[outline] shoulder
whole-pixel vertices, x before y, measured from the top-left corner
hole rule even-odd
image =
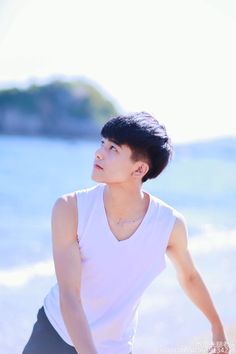
[[[58,197],[55,201],[52,208],[51,217],[51,223],[53,231],[56,231],[57,235],[62,233],[68,235],[70,231],[75,235],[76,233],[78,220],[77,209],[77,203],[76,192],[72,192],[70,193],[64,194]]]
[[[177,243],[178,246],[182,243],[186,243],[187,241],[187,225],[185,216],[178,210],[160,198],[154,197],[154,198],[159,206],[160,211],[162,218],[164,214],[165,215],[167,220],[170,224],[171,225],[171,229],[170,236],[168,242],[168,247],[175,247]]]
[[[58,197],[57,198],[54,203],[53,206],[52,210],[55,212],[63,212],[61,213],[67,212],[71,212],[76,208],[77,204],[77,202],[76,191],[73,192],[64,194]]]
[[[99,188],[100,184],[96,185],[91,187],[80,189],[67,193],[63,194],[56,199],[53,205],[52,210],[52,217],[60,218],[63,217],[63,220],[73,221],[76,225],[78,221],[78,205],[79,199],[83,196],[87,196],[92,194]]]
[[[166,216],[167,220],[173,220],[174,222],[174,227],[175,229],[179,227],[185,223],[185,218],[183,214],[178,210],[174,207],[158,197],[152,195],[152,198],[157,206],[159,210],[159,215],[160,213],[162,217],[165,216]]]

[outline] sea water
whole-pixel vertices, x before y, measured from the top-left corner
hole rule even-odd
[[[0,353],[9,354],[20,353],[31,332],[38,309],[42,306],[43,298],[56,281],[52,257],[50,226],[51,209],[56,199],[63,194],[82,188],[93,186],[95,182],[90,178],[96,149],[100,144],[100,138],[96,141],[76,140],[66,140],[37,137],[0,136],[0,311]],[[236,248],[236,185],[235,181],[236,169],[236,152],[222,148],[222,141],[218,146],[219,154],[212,154],[212,149],[200,149],[177,146],[175,156],[164,172],[158,178],[144,183],[143,189],[157,196],[180,211],[185,217],[188,226],[189,246],[194,262],[207,286],[219,314],[226,327],[236,321],[236,302],[235,298],[236,284],[235,272],[236,268],[235,254]],[[158,353],[158,348],[180,344],[193,337],[210,330],[209,322],[184,293],[177,280],[173,264],[166,258],[167,266],[163,273],[153,282],[144,294],[139,311],[139,322],[135,339],[134,354],[149,353]]]

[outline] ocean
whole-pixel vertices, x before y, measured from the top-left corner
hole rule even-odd
[[[42,304],[44,297],[56,281],[53,265],[51,245],[50,225],[51,209],[56,199],[61,195],[78,189],[92,186],[96,183],[90,179],[95,151],[101,140],[96,141],[51,139],[44,137],[0,136],[0,298],[0,354],[13,354],[20,353],[30,334],[39,308]],[[143,189],[157,196],[180,211],[185,217],[188,226],[189,238],[189,248],[193,259],[209,291],[216,308],[225,326],[229,326],[236,321],[236,264],[235,260],[236,242],[236,185],[235,181],[236,169],[236,139],[225,139],[194,144],[176,145],[175,156],[165,171],[158,178],[144,183]],[[184,293],[176,278],[175,270],[167,257],[167,267],[144,293],[139,312],[139,320],[134,347],[134,354],[148,353],[153,354],[162,348],[178,345],[211,329],[209,322]]]

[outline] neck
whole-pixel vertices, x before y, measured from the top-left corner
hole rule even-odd
[[[110,185],[106,184],[104,191],[103,198],[105,207],[108,214],[113,217],[117,218],[121,218],[121,219],[134,216],[139,215],[146,211],[148,206],[148,196],[144,194],[140,186],[133,185],[131,186],[126,186],[119,184],[114,184]]]

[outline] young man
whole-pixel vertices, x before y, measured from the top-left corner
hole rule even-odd
[[[97,183],[92,187],[61,196],[55,202],[52,212],[52,235],[53,253],[57,282],[44,299],[44,304],[40,309],[30,338],[23,352],[25,354],[67,354],[71,353],[88,354],[131,354],[136,330],[138,309],[142,294],[149,285],[165,267],[165,253],[170,258],[175,268],[180,285],[193,302],[209,320],[212,331],[213,344],[226,341],[221,321],[215,309],[209,294],[193,262],[187,246],[187,229],[184,217],[175,209],[160,199],[142,190],[142,183],[159,175],[167,165],[173,154],[173,149],[165,128],[152,116],[146,112],[142,112],[111,118],[101,130],[101,145],[96,152],[91,178]],[[225,345],[225,353],[229,352]]]

